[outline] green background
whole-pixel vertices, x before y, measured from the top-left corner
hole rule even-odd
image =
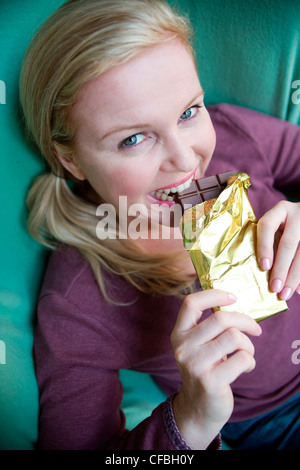
[[[0,79],[5,85],[5,104],[3,83],[1,83],[0,101],[1,183],[0,187],[1,203],[0,209],[1,233],[0,296],[0,340],[5,347],[5,364],[2,347],[0,353],[0,449],[35,449],[38,429],[38,393],[34,371],[34,363],[32,351],[36,301],[47,256],[47,252],[31,239],[26,230],[26,194],[33,178],[44,169],[36,150],[28,144],[24,135],[18,99],[18,80],[21,63],[26,47],[39,25],[63,2],[59,0],[0,0]],[[197,0],[169,1],[189,15],[195,30],[195,43],[201,83],[206,92],[206,104],[227,102],[252,108],[300,124],[300,105],[292,102],[292,83],[300,79],[300,49],[299,42],[300,2],[296,0],[283,1],[279,0]],[[153,408],[165,398],[164,394],[156,387],[150,377],[133,372],[121,371],[121,377],[125,392],[123,404],[130,428],[149,414]]]

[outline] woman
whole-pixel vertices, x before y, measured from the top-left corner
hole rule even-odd
[[[57,249],[51,257],[40,296],[35,347],[38,379],[41,396],[40,442],[42,448],[181,449],[219,448],[219,432],[233,411],[233,396],[230,384],[246,372],[254,370],[254,347],[248,336],[260,337],[262,329],[250,317],[234,312],[235,295],[220,291],[201,292],[189,256],[184,250],[178,228],[170,223],[168,238],[162,235],[166,217],[174,205],[172,194],[213,168],[211,160],[216,145],[214,128],[203,101],[204,93],[198,78],[190,42],[190,29],[185,19],[177,15],[164,2],[149,0],[74,0],[66,3],[47,21],[34,39],[26,55],[21,76],[21,100],[28,126],[51,170],[36,181],[29,194],[30,219],[29,226],[32,234],[46,245]],[[299,235],[286,245],[292,234],[299,233],[299,205],[284,202],[276,206],[261,219],[258,240],[258,256],[263,269],[271,269],[270,286],[287,300],[299,287]],[[123,395],[117,372],[125,367],[149,373],[170,397],[131,432],[126,430],[120,404]],[[104,204],[114,208],[118,223],[116,236],[97,237],[98,215]],[[247,152],[244,161],[227,161],[226,152],[224,158],[215,160],[219,172],[234,168],[241,170],[247,169]],[[244,121],[238,111],[220,107],[215,112],[215,121]],[[274,262],[270,243],[280,225],[286,228]],[[139,237],[130,236],[130,226],[137,204],[140,211]],[[203,310],[231,304],[233,312],[211,314]],[[260,405],[271,408],[277,399],[282,403],[295,389],[273,400],[261,400]],[[247,397],[246,413],[240,404],[236,410],[242,417],[254,414]],[[272,188],[268,204],[279,201],[277,192]],[[285,380],[299,383],[293,369]],[[125,196],[128,210],[125,218],[122,202]],[[252,123],[254,118],[246,112],[245,119]]]

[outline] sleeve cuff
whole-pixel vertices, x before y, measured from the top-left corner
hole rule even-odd
[[[169,438],[176,450],[193,450],[186,442],[182,436],[181,436],[180,432],[177,427],[174,416],[173,411],[173,407],[172,405],[175,394],[169,397],[164,403],[163,412],[163,419],[166,430]],[[221,438],[219,434],[211,443],[207,449],[208,450],[221,450]]]

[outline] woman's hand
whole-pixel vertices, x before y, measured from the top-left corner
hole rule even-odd
[[[241,313],[220,311],[213,314],[203,321],[199,322],[204,309],[233,304],[236,299],[232,295],[220,290],[208,290],[187,296],[182,305],[171,338],[174,355],[178,365],[182,380],[182,388],[175,397],[173,403],[174,416],[180,433],[191,447],[197,449],[206,449],[229,418],[233,409],[233,398],[230,384],[242,373],[251,371],[255,367],[254,354],[254,348],[249,338],[244,333],[257,336],[261,334],[261,328],[251,317]]]
[[[300,247],[299,243],[300,237],[300,203],[294,203],[286,201],[281,201],[276,205],[261,218],[258,223],[257,240],[257,256],[261,269],[266,270],[271,270],[270,275],[270,287],[272,291],[279,293],[279,297],[284,300],[289,300],[295,291],[300,295]]]

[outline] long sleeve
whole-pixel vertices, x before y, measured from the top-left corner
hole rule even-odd
[[[122,388],[119,378],[118,370],[114,369],[117,357],[125,366],[126,360],[116,339],[99,323],[98,325],[75,306],[68,299],[55,295],[46,295],[40,299],[35,342],[35,351],[38,381],[41,395],[40,404],[41,408],[40,421],[40,447],[46,449],[176,449],[172,443],[163,422],[164,403],[155,409],[152,415],[131,431],[125,430],[125,419],[120,407],[122,396]]]
[[[40,392],[40,432],[39,444],[42,449],[80,449],[173,450],[191,449],[181,436],[176,426],[172,412],[172,402],[171,397],[153,410],[152,414],[132,430],[127,430],[124,415],[120,407],[122,399],[122,388],[116,363],[126,366],[127,360],[118,341],[101,323],[80,310],[65,297],[54,294],[47,294],[40,298],[35,341],[35,351],[38,381]],[[211,445],[212,450],[219,447],[218,437]]]

